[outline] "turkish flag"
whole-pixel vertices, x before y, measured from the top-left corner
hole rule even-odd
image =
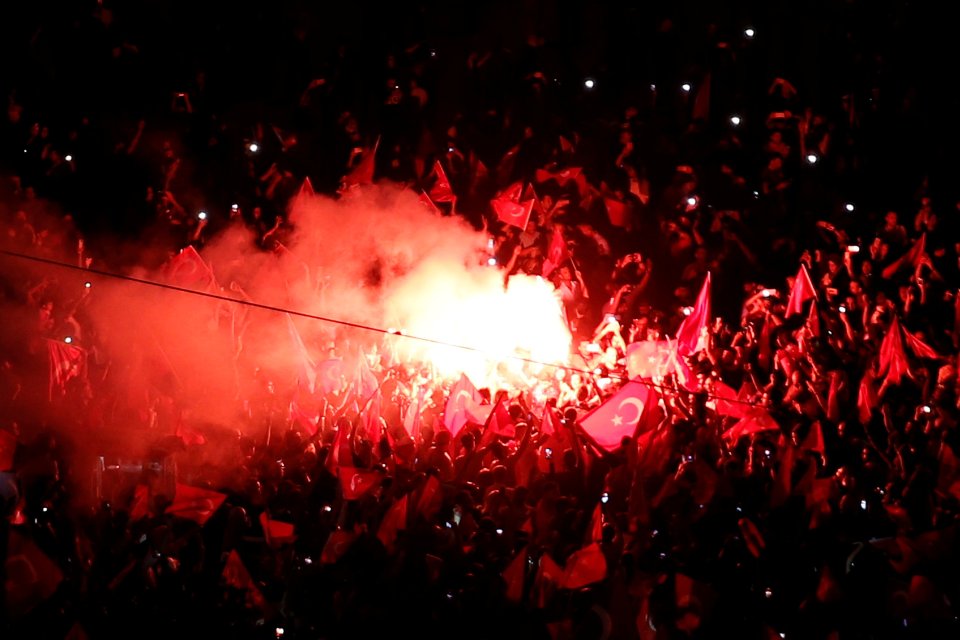
[[[543,277],[548,277],[553,271],[570,258],[570,254],[567,245],[560,227],[555,225],[552,234],[546,257],[543,264],[542,273]]]
[[[886,280],[891,279],[899,270],[908,265],[915,269],[920,264],[921,260],[925,254],[925,241],[926,235],[924,232],[919,239],[914,244],[908,252],[882,270],[882,277]]]
[[[547,439],[540,446],[537,464],[538,470],[543,474],[549,473],[553,470],[561,470],[561,464],[563,452],[574,447],[569,430],[562,425],[551,407],[547,406],[544,410],[541,426],[541,432],[548,435]]]
[[[338,529],[331,532],[325,544],[321,554],[320,561],[323,564],[330,564],[335,563],[338,559],[344,555],[356,538],[357,534],[351,531]]]
[[[861,424],[866,424],[871,420],[873,411],[879,404],[878,392],[875,383],[876,376],[871,368],[867,368],[861,381],[858,391],[857,405],[858,411],[858,416]]]
[[[571,167],[557,172],[553,172],[543,169],[537,169],[535,172],[535,182],[542,183],[555,179],[560,186],[564,186],[571,181],[576,181],[582,175],[582,168],[578,167]]]
[[[801,264],[800,268],[796,276],[788,299],[785,317],[789,317],[802,313],[803,306],[806,301],[816,297],[816,291],[805,265]]]
[[[288,332],[291,342],[294,355],[298,364],[298,384],[307,388],[311,394],[315,392],[317,375],[316,366],[305,345],[289,313],[286,314]]]
[[[168,283],[176,286],[195,290],[211,292],[218,292],[220,288],[212,270],[192,245],[183,249],[166,263],[163,270]]]
[[[262,511],[259,517],[259,521],[263,531],[267,544],[273,548],[278,548],[285,544],[292,544],[296,539],[294,532],[294,525],[286,522],[271,519],[266,511]]]
[[[177,483],[175,487],[174,501],[166,507],[166,513],[178,517],[195,521],[202,526],[225,501],[226,495],[218,492]]]
[[[263,596],[235,549],[230,551],[222,573],[222,578],[226,585],[245,592],[246,596],[246,605],[251,608],[261,608],[266,604]]]
[[[917,336],[904,329],[904,336],[906,340],[906,344],[916,357],[938,360],[942,357],[930,346]]]
[[[519,602],[523,599],[524,587],[528,557],[528,548],[524,547],[510,563],[502,573],[502,577],[506,584],[506,588],[505,597],[512,602]]]
[[[881,345],[879,357],[879,371],[881,375],[885,375],[885,384],[898,384],[903,376],[912,377],[904,346],[898,319],[894,316]]]
[[[526,230],[534,205],[535,201],[531,199],[520,203],[514,202],[500,198],[491,199],[491,204],[499,220],[505,224],[515,226],[522,230]]]
[[[79,378],[85,375],[86,367],[86,350],[59,340],[47,339],[49,363],[49,400],[65,395],[67,382],[75,378]]]
[[[502,397],[494,407],[487,424],[488,431],[495,435],[499,435],[509,438],[514,438],[516,434],[516,425],[507,408],[505,401]]]
[[[351,188],[359,186],[372,184],[374,180],[375,166],[375,160],[379,142],[379,137],[372,148],[363,152],[361,160],[354,169],[344,176],[342,181],[343,187],[340,191],[341,194]]]
[[[474,422],[478,424],[484,424],[492,407],[481,405],[483,397],[465,374],[461,374],[460,378],[451,389],[444,410],[443,424],[454,437],[468,422]]]
[[[767,411],[759,408],[753,408],[745,417],[740,420],[729,429],[723,433],[723,437],[731,447],[743,436],[769,431],[779,430],[779,426],[773,419]]]
[[[624,228],[628,228],[630,224],[628,207],[626,203],[609,197],[604,197],[604,201],[610,223],[614,226]]]
[[[132,522],[148,516],[151,510],[149,498],[150,498],[150,490],[147,484],[137,484],[134,491],[129,510],[129,517]]]
[[[631,381],[598,407],[580,419],[580,424],[586,434],[601,448],[611,451],[619,447],[623,438],[634,436],[639,422],[652,398],[649,387],[636,381]]]
[[[693,310],[689,316],[685,317],[677,332],[677,352],[680,357],[695,353],[706,347],[706,338],[705,334],[711,317],[711,276],[708,271]]]
[[[417,502],[417,512],[427,520],[431,520],[439,510],[442,505],[443,498],[440,481],[436,476],[430,475],[425,482]]]
[[[338,358],[326,360],[318,364],[316,368],[316,381],[324,393],[332,393],[340,391],[343,386],[344,369],[342,360]]]
[[[672,357],[673,347],[669,341],[659,340],[649,340],[627,344],[626,357],[626,365],[629,379],[662,377],[674,372],[676,359]]]
[[[385,514],[378,530],[377,537],[386,548],[392,551],[399,531],[406,529],[408,502],[408,496],[405,495],[392,505]]]
[[[429,196],[432,202],[455,202],[456,198],[448,178],[439,160],[436,160],[434,167],[434,173],[436,177],[434,184],[429,192]]]
[[[293,426],[297,426],[303,429],[305,434],[311,437],[315,435],[317,431],[320,418],[319,414],[312,414],[303,409],[296,400],[292,400],[289,405],[289,417]]]
[[[599,545],[595,543],[587,546],[573,553],[566,562],[562,586],[568,589],[577,589],[605,579],[607,570],[606,559]]]
[[[382,476],[378,471],[359,469],[353,467],[341,466],[338,473],[344,500],[358,500],[378,486],[382,480]]]

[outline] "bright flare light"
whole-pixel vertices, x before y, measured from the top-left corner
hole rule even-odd
[[[748,38],[753,38],[755,35],[755,31],[753,28],[749,27],[744,30],[744,35]]]
[[[809,164],[814,165],[818,162],[818,156],[815,154],[811,153],[806,156],[806,160]]]
[[[255,142],[253,142],[248,145],[249,152],[253,153],[257,153],[259,149],[259,145]]]
[[[682,91],[686,93],[690,92],[692,86],[688,83],[683,83],[681,86]]]
[[[509,279],[507,289],[503,288],[503,273],[498,269],[471,270],[467,273],[453,273],[442,260],[422,266],[416,276],[408,279],[390,297],[388,315],[398,319],[407,334],[470,348],[464,349],[406,339],[396,339],[396,348],[405,356],[431,361],[441,376],[452,379],[464,371],[476,385],[490,384],[500,375],[536,375],[543,369],[512,356],[550,363],[567,363],[571,347],[571,336],[563,319],[561,302],[552,285],[540,278],[516,275]]]
[[[584,82],[584,87],[589,90],[594,88],[595,86],[595,82],[592,78],[587,78]]]
[[[844,208],[847,212],[851,212],[851,213],[855,210],[855,206],[851,203],[847,203]]]
[[[741,120],[740,116],[736,115],[734,115],[730,117],[730,123],[734,126],[738,126],[741,124]]]

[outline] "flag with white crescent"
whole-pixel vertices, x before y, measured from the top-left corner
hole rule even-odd
[[[580,420],[580,425],[586,434],[599,446],[608,451],[613,451],[618,447],[624,437],[633,437],[640,419],[652,398],[649,386],[636,381],[630,381],[615,394]]]

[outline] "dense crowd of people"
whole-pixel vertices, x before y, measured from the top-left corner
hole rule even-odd
[[[911,77],[911,55],[856,33],[858,2],[813,36],[832,68],[817,79],[758,23],[596,9],[603,20],[544,19],[554,32],[507,41],[519,24],[495,23],[470,38],[456,37],[471,15],[390,10],[365,37],[347,36],[294,1],[245,19],[201,8],[191,22],[174,1],[154,7],[168,34],[147,38],[149,14],[102,4],[65,16],[24,16],[32,35],[12,40],[26,61],[11,82],[2,134],[3,249],[118,272],[144,259],[109,250],[120,237],[149,247],[156,265],[187,246],[198,250],[229,225],[245,225],[268,254],[293,230],[287,213],[307,179],[317,193],[343,199],[373,183],[415,191],[438,216],[464,218],[492,239],[491,258],[504,273],[543,276],[554,284],[577,348],[571,366],[530,387],[470,390],[477,411],[451,416],[463,383],[431,376],[426,365],[372,358],[299,402],[319,417],[227,426],[196,433],[153,416],[149,451],[118,461],[75,455],[90,434],[37,417],[36,404],[57,394],[57,408],[87,415],[111,380],[49,371],[46,341],[71,336],[98,353],[82,310],[97,293],[76,297],[4,255],[3,301],[28,307],[37,319],[29,334],[3,337],[0,440],[5,637],[199,636],[336,638],[408,633],[421,637],[667,638],[686,637],[954,637],[959,630],[956,531],[960,500],[958,349],[960,345],[960,203],[938,140],[912,140],[940,112],[925,73]],[[612,447],[600,446],[583,423],[632,377],[651,392],[634,434]],[[142,413],[176,413],[181,397],[158,385]],[[632,29],[647,39],[643,46],[585,44],[595,31],[627,37]],[[165,40],[205,39],[192,58]],[[505,203],[530,217],[505,223]],[[899,29],[910,30],[911,13],[897,8]],[[657,63],[618,54],[640,48]],[[344,7],[337,19],[360,20]]]

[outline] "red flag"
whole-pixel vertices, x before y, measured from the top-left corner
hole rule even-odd
[[[811,426],[806,437],[800,446],[801,449],[817,453],[821,459],[825,461],[825,444],[821,425],[819,421],[814,421]]]
[[[392,551],[399,531],[406,529],[407,515],[408,496],[404,495],[387,510],[381,523],[377,533],[377,537],[386,548]]]
[[[505,597],[512,602],[520,602],[523,598],[525,577],[528,559],[528,550],[525,546],[510,563],[501,574],[507,586]]]
[[[570,154],[574,153],[575,149],[573,143],[567,138],[560,134],[559,139],[560,150],[564,153]]]
[[[262,511],[259,517],[259,521],[263,531],[268,546],[275,548],[279,548],[285,544],[292,544],[296,539],[294,532],[294,525],[290,523],[274,520],[271,519],[266,511]]]
[[[415,405],[412,404],[407,407],[403,422],[403,426],[408,435],[415,441],[419,434],[422,417],[422,411],[423,403],[426,393],[426,387],[420,389],[417,395],[417,401]]]
[[[875,374],[870,367],[865,372],[860,384],[857,401],[858,415],[861,424],[867,424],[871,419],[873,410],[877,408],[879,401],[878,394],[875,383]]]
[[[244,592],[246,596],[246,606],[252,608],[262,608],[265,603],[263,596],[249,572],[245,566],[236,550],[230,551],[222,573],[222,577],[226,585]]]
[[[63,579],[63,574],[59,566],[49,557],[29,538],[23,535],[16,529],[10,528],[7,544],[5,565],[6,577],[6,599],[7,611],[11,618],[18,618],[54,595]]]
[[[478,424],[484,424],[491,409],[489,406],[482,406],[483,397],[465,374],[461,374],[460,378],[451,389],[445,406],[443,422],[444,425],[455,437],[467,422],[474,422]]]
[[[651,393],[648,386],[635,381],[630,381],[613,396],[609,398],[602,404],[580,419],[581,427],[599,447],[611,451],[619,447],[624,437],[633,437],[637,430],[637,426],[651,399]]]
[[[286,314],[288,332],[295,357],[296,357],[298,365],[298,385],[307,388],[312,395],[315,391],[316,383],[316,366],[305,345],[289,313]]]
[[[211,267],[207,264],[192,245],[186,247],[167,262],[163,269],[167,282],[172,285],[189,289],[210,292],[218,292],[220,288]]]
[[[455,202],[456,198],[451,185],[443,168],[438,159],[434,165],[434,172],[436,179],[429,192],[429,196],[433,203],[438,203]]]
[[[605,579],[607,570],[606,559],[599,545],[595,543],[583,548],[572,554],[566,562],[562,584],[565,589],[577,589]]]
[[[748,415],[735,424],[722,435],[731,447],[742,437],[751,434],[778,430],[779,426],[773,419],[767,411],[755,407],[750,411]]]
[[[441,214],[441,211],[425,192],[421,191],[418,197],[419,202],[424,205],[424,207],[435,214]]]
[[[510,414],[503,397],[497,403],[494,408],[487,423],[487,430],[494,435],[502,436],[513,439],[516,435],[516,426],[514,421]]]
[[[685,317],[677,332],[677,352],[679,356],[687,356],[706,348],[707,338],[706,331],[711,318],[711,275],[708,271],[693,310],[689,316]]]
[[[505,224],[515,226],[522,230],[526,229],[532,212],[535,201],[531,199],[521,203],[516,203],[499,197],[491,200],[491,204],[499,220]]]
[[[129,517],[132,522],[148,516],[151,510],[150,505],[150,491],[148,486],[143,484],[136,484],[129,511]]]
[[[673,345],[668,341],[660,340],[649,340],[627,344],[626,357],[626,365],[629,379],[641,379],[661,377],[668,375],[675,370],[675,360],[672,356]]]
[[[841,395],[841,390],[845,388],[844,375],[839,371],[832,371],[828,374],[829,378],[829,387],[826,406],[826,411],[827,419],[833,422],[839,422],[841,411],[840,405],[842,400]]]
[[[66,385],[75,378],[82,378],[86,372],[86,351],[80,347],[57,340],[47,339],[49,362],[49,399],[52,400],[56,397],[63,397],[66,393]]]
[[[748,549],[753,556],[757,558],[762,554],[766,547],[765,541],[761,533],[755,524],[748,518],[741,518],[738,522],[744,540]]]
[[[382,479],[381,475],[378,471],[359,469],[353,467],[341,466],[338,473],[344,499],[350,501],[359,499],[371,491],[379,485]]]
[[[192,520],[203,526],[210,517],[216,512],[226,499],[226,495],[218,492],[177,483],[175,487],[174,499],[166,509],[166,513],[178,517]]]
[[[379,137],[371,150],[363,152],[361,160],[354,169],[343,178],[342,183],[341,194],[347,190],[359,186],[373,184],[375,169],[375,159],[379,143]]]
[[[720,381],[716,381],[713,386],[713,392],[716,397],[712,399],[717,415],[735,417],[741,419],[747,417],[752,406],[744,401],[743,393],[737,393],[731,387]]]
[[[0,472],[4,472],[13,468],[14,458],[17,445],[17,439],[15,434],[5,429],[0,429]]]
[[[440,481],[436,476],[430,475],[425,482],[418,500],[416,509],[418,514],[422,515],[428,521],[434,517],[442,505],[443,498]]]
[[[553,470],[562,470],[562,456],[565,451],[574,447],[569,430],[561,424],[551,408],[547,406],[544,410],[541,426],[541,432],[549,435],[541,445],[538,454],[537,467],[541,473],[549,473]]]
[[[323,564],[333,564],[344,555],[358,535],[354,532],[338,529],[331,532],[325,544],[321,554],[320,561]]]
[[[308,176],[303,181],[299,190],[293,200],[293,208],[301,208],[306,202],[315,197],[315,192]]]
[[[535,182],[542,183],[552,180],[556,180],[558,184],[562,187],[572,181],[577,181],[582,174],[582,169],[579,167],[571,167],[557,172],[553,172],[543,169],[537,169],[535,172]]]
[[[185,423],[181,416],[177,421],[175,431],[175,435],[181,439],[186,446],[198,446],[206,444],[206,439],[203,433]]]
[[[895,315],[881,345],[879,357],[879,374],[885,376],[884,384],[896,384],[900,382],[903,376],[912,377],[904,348],[899,322]]]
[[[353,467],[352,454],[352,448],[349,437],[350,435],[346,421],[338,424],[334,440],[325,460],[325,467],[333,474],[338,475],[338,470],[340,466]]]
[[[570,254],[560,226],[554,226],[546,257],[543,264],[542,273],[542,277],[548,277],[555,269],[559,267],[570,258]]]
[[[340,391],[343,386],[343,378],[344,372],[343,361],[338,358],[324,360],[316,368],[316,382],[318,382],[321,390],[325,393],[334,393]]]
[[[925,239],[926,235],[924,232],[907,253],[883,269],[882,274],[883,279],[891,279],[900,269],[909,266],[916,270],[925,254]]]
[[[522,196],[520,200],[521,202],[532,201],[532,212],[539,217],[544,215],[545,211],[537,194],[532,183],[526,185]]]
[[[817,338],[821,335],[821,326],[818,306],[815,300],[814,303],[811,304],[806,323],[807,329],[812,337]]]
[[[611,225],[623,228],[630,228],[629,211],[626,203],[609,197],[603,197],[606,208],[608,217]]]
[[[556,589],[560,587],[563,581],[564,573],[563,569],[557,564],[549,554],[545,552],[541,556],[538,564],[538,568],[534,583],[535,605],[540,608],[545,608],[550,597]]]
[[[906,343],[916,357],[937,360],[943,358],[935,350],[914,334],[904,329],[904,336],[906,339]]]
[[[803,304],[808,300],[816,297],[816,292],[805,265],[801,264],[800,268],[794,281],[788,300],[785,317],[790,317],[794,315],[802,313]]]

